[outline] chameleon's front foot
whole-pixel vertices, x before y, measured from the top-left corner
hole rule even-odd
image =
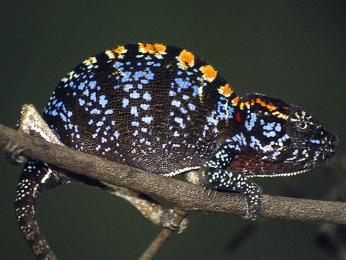
[[[242,218],[254,221],[257,217],[260,211],[261,204],[262,198],[262,191],[260,187],[256,184],[249,181],[247,177],[243,175],[238,173],[234,173],[224,170],[212,170],[208,172],[206,183],[208,187],[209,186],[218,190],[229,191],[234,191],[240,193],[246,197],[247,207],[247,213]]]
[[[188,222],[189,222],[187,218],[179,214],[173,209],[168,208],[164,208],[160,216],[159,221],[160,221],[159,225],[161,225],[163,227],[168,228],[179,233],[182,233],[188,226]]]
[[[248,182],[248,184],[246,184],[245,192],[241,192],[246,196],[247,206],[247,211],[246,215],[243,216],[244,219],[252,220],[252,221],[256,220],[260,210],[261,206],[262,196],[262,192],[261,187],[254,183]]]

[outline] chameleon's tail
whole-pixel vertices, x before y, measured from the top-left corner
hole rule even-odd
[[[46,190],[53,188],[60,184],[61,184],[52,170],[47,167],[44,163],[32,160],[27,162],[20,177],[16,191],[15,208],[18,225],[24,237],[33,251],[37,259],[57,259],[45,239],[41,232],[37,221],[36,210],[36,201],[40,194]]]

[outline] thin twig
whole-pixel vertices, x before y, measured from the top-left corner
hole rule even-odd
[[[174,231],[170,229],[164,228],[160,231],[160,232],[154,239],[143,253],[139,259],[140,260],[149,260],[153,258],[165,244],[169,238],[173,235]],[[177,219],[178,225],[186,216],[186,212],[180,209],[175,208],[175,212],[179,214],[179,218]]]
[[[169,201],[178,207],[188,211],[229,212],[227,213],[244,214],[246,211],[246,204],[244,199],[240,194],[216,192],[211,196],[203,192],[203,187],[199,186],[172,178],[169,178],[146,172],[126,165],[120,164],[103,159],[96,156],[80,152],[64,147],[46,142],[38,138],[32,137],[23,133],[4,126],[0,124],[0,147],[4,147],[10,142],[16,145],[23,150],[22,154],[27,157],[45,162],[68,171],[112,184],[127,187],[144,193],[158,196]],[[316,221],[342,224],[346,224],[346,203],[338,202],[301,199],[275,196],[263,195],[263,202],[260,215],[266,217],[281,219],[304,221]]]
[[[153,258],[163,246],[166,242],[171,236],[174,232],[171,229],[163,228],[160,232],[154,239],[147,248],[144,252],[139,259],[140,260],[149,260]]]

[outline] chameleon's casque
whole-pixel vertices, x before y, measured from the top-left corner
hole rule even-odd
[[[185,49],[159,44],[139,44],[119,46],[87,59],[61,80],[44,111],[43,117],[50,128],[64,145],[86,152],[162,175],[171,176],[192,169],[199,169],[200,184],[222,190],[240,192],[246,196],[248,204],[247,218],[256,219],[261,200],[261,189],[249,179],[253,177],[288,176],[309,170],[332,156],[337,142],[336,136],[326,130],[306,112],[298,107],[260,94],[249,94],[244,97],[238,96],[230,83],[225,80],[216,69]],[[62,183],[67,178],[39,162],[29,161],[24,169],[18,191],[29,182],[43,189],[48,180],[52,183],[49,187]],[[22,207],[32,206],[38,194],[31,194],[32,198],[17,196],[17,212],[22,215]],[[26,227],[35,217],[33,213],[18,219],[24,233]],[[80,179],[75,176],[69,176],[69,180],[75,180],[99,186],[105,185],[92,180]],[[41,256],[48,252],[48,245],[43,243],[39,251]],[[37,235],[37,239],[27,239],[32,246],[37,245],[34,241],[44,238]]]

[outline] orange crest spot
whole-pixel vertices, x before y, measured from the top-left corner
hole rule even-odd
[[[84,64],[88,66],[93,64],[94,63],[98,62],[97,61],[95,57],[90,57],[83,61]]]
[[[233,91],[229,84],[225,84],[225,85],[220,87],[218,90],[218,92],[222,95],[226,97],[230,97],[233,92]]]
[[[123,46],[119,46],[116,48],[112,50],[119,55],[121,55],[127,52],[127,49]]]
[[[188,67],[193,67],[195,62],[195,56],[190,52],[186,50],[182,50],[179,55],[178,58],[179,66],[184,69],[186,69]]]
[[[166,46],[162,44],[154,43],[156,44],[147,44],[139,43],[139,52],[153,54],[166,54]]]
[[[215,79],[217,75],[217,71],[210,65],[205,65],[200,68],[200,70],[203,74],[202,76],[204,80],[206,80],[210,82],[211,82]]]
[[[240,99],[241,98],[237,97],[233,99],[232,98],[232,102],[231,100],[233,106],[236,106],[238,103]]]
[[[105,51],[105,54],[109,57],[107,58],[114,59],[115,59],[116,55],[119,58],[123,58],[124,56],[123,54],[127,53],[127,49],[123,46],[119,46],[115,48],[110,50]]]

